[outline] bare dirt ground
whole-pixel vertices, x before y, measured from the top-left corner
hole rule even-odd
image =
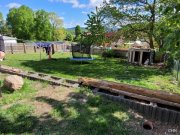
[[[39,89],[37,93],[36,94],[35,99],[37,99],[43,97],[49,99],[53,99],[57,101],[65,101],[69,99],[68,94],[69,96],[69,93],[73,92],[73,89],[69,89],[64,87],[60,87],[51,85],[49,85],[45,87],[44,88],[41,84],[37,84],[35,87],[37,88],[35,89]],[[48,113],[52,111],[52,106],[47,103],[43,102],[40,101],[42,100],[36,100],[32,102],[32,105],[35,106],[35,114],[41,116]]]
[[[142,118],[144,117],[131,110],[128,111],[135,117],[135,121],[131,121],[126,123],[126,125],[130,126],[133,130],[136,130],[145,135],[179,135],[180,127],[176,125],[167,125],[157,121],[152,121],[154,126],[154,129],[152,130],[147,130],[143,129],[142,122],[146,119]],[[36,86],[39,90],[37,93],[35,98],[42,97],[44,97],[52,99],[59,101],[64,101],[68,102],[68,99],[69,101],[71,97],[69,97],[70,93],[73,93],[73,89],[71,89],[63,87],[54,86],[48,85],[47,87],[41,88],[43,87],[39,85],[38,87],[38,85]],[[52,106],[49,105],[49,104],[39,101],[35,101],[31,103],[35,106],[35,114],[40,116],[44,118],[44,117],[48,118],[48,115],[51,110],[52,112]],[[80,101],[82,102],[83,101],[82,97]],[[85,98],[84,100],[86,100]]]
[[[62,121],[59,127],[55,124],[59,123],[59,120],[52,118],[50,114],[52,111],[54,106],[57,102],[59,103],[64,102],[62,103],[68,102],[74,98],[77,102],[86,103],[86,96],[84,96],[80,94],[74,94],[74,89],[72,88],[68,88],[59,86],[55,86],[46,84],[43,84],[38,82],[33,84],[35,86],[32,86],[38,90],[35,95],[32,99],[25,99],[17,102],[19,103],[32,105],[34,108],[34,115],[38,117],[39,117],[40,121],[37,123],[37,127],[34,130],[34,132],[39,132],[40,129],[44,130],[43,126],[47,127],[48,129],[48,126],[55,127],[60,128],[66,127],[68,123]],[[142,126],[143,121],[145,120],[142,116],[131,110],[128,111],[135,117],[132,121],[125,122],[127,123],[124,124],[128,125],[132,130],[140,131],[138,132],[145,135],[180,135],[180,126],[174,125],[167,125],[163,123],[157,121],[153,121],[154,126],[154,130],[144,130]],[[1,79],[2,81],[5,76],[6,75],[0,74],[0,81]],[[9,108],[12,104],[8,105],[6,105],[2,108],[6,109]],[[47,100],[44,102],[45,98]],[[51,104],[48,102],[52,102]],[[49,129],[52,130],[53,128]]]

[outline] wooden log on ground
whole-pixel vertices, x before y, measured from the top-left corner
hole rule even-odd
[[[149,97],[151,98],[155,98],[163,100],[180,104],[180,94],[175,94],[158,90],[152,90],[136,86],[125,84],[113,82],[101,80],[89,78],[79,78],[78,82],[82,84],[82,85],[94,87],[101,89],[107,90],[109,91],[118,90],[123,91],[140,95]]]

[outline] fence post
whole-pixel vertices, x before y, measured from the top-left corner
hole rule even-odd
[[[26,53],[26,48],[25,43],[23,43],[24,53]]]
[[[36,54],[36,47],[34,45],[34,51]]]
[[[13,48],[12,44],[10,45],[11,49],[11,53],[13,54]]]
[[[58,52],[58,47],[56,43],[56,52]]]

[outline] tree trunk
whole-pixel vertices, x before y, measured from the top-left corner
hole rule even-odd
[[[150,48],[154,49],[154,45],[153,38],[154,31],[155,19],[155,12],[156,0],[154,0],[152,5],[150,7],[151,13],[150,22],[151,20],[150,24],[150,27],[149,36]]]
[[[151,50],[152,49],[154,49],[154,47],[153,36],[151,34],[149,37],[149,42]]]

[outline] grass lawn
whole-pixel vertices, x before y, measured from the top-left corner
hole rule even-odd
[[[135,123],[135,119],[128,111],[126,107],[94,95],[87,88],[73,89],[45,84],[38,82],[31,81],[26,79],[25,84],[22,89],[13,93],[8,93],[8,91],[3,88],[2,91],[3,98],[0,98],[0,134],[38,134],[36,135],[45,134],[72,135],[118,135],[139,134],[140,132],[130,127],[128,123],[131,122]],[[136,120],[136,124],[140,127],[139,122],[143,120]],[[0,83],[3,79],[2,74],[0,74]]]
[[[6,88],[2,88],[2,82],[5,75],[0,73],[0,78],[2,95],[0,98],[0,134],[25,134],[27,135],[32,134],[39,135],[50,134],[57,135],[142,135],[159,134],[163,134],[170,128],[179,130],[178,126],[172,125],[167,125],[164,123],[153,121],[156,126],[155,130],[144,130],[142,126],[144,119],[142,116],[137,114],[123,105],[109,100],[93,94],[88,88],[68,88],[59,86],[55,86],[44,83],[37,81],[31,81],[25,78],[25,83],[22,89],[19,90],[12,93],[9,93]]]
[[[71,57],[70,53],[56,53],[53,57],[58,59],[54,60],[48,60],[46,55],[42,53],[42,60],[40,60],[40,56],[38,52],[37,54],[34,53],[30,54],[7,54],[6,60],[2,62],[0,62],[0,64],[9,65],[7,66],[17,67],[26,70],[40,72],[53,75],[56,76],[73,79],[76,79],[80,77],[89,77],[96,78],[113,81],[126,83],[144,87],[155,90],[162,90],[175,93],[180,93],[180,87],[177,85],[172,83],[173,77],[172,79],[171,73],[166,70],[158,69],[154,69],[131,65],[127,66],[127,63],[122,60],[112,59],[103,60],[102,58],[97,56],[97,58],[89,63],[84,63],[82,64],[78,62],[74,62],[69,60],[69,57]]]

